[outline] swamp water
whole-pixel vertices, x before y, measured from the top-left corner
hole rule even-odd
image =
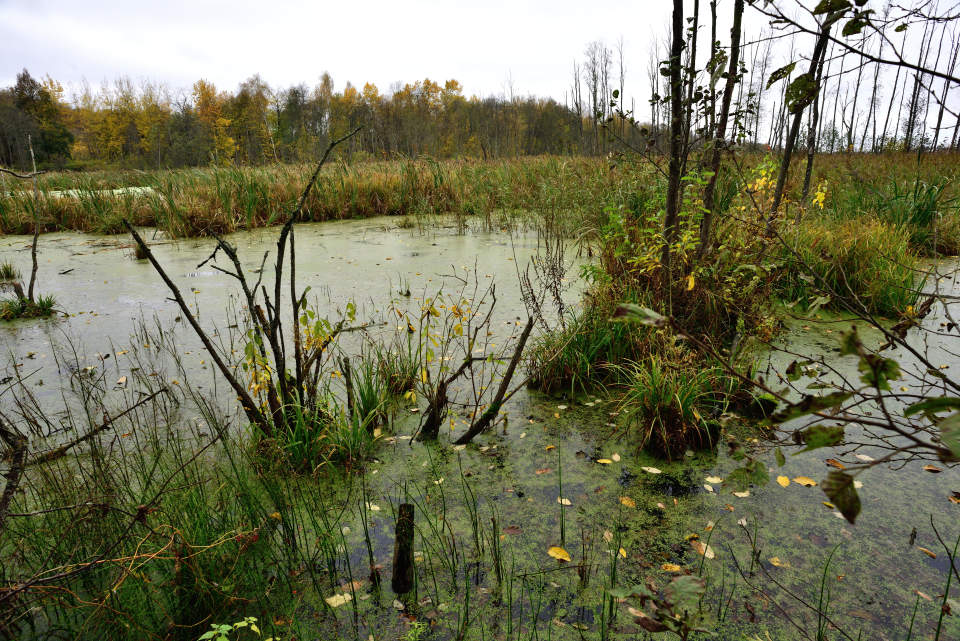
[[[949,542],[960,533],[960,507],[947,500],[960,486],[960,472],[926,473],[914,462],[899,471],[876,467],[860,475],[863,510],[855,526],[836,516],[818,487],[767,485],[737,497],[719,481],[737,466],[723,447],[668,464],[637,452],[628,440],[608,439],[616,420],[616,400],[604,395],[565,400],[522,391],[507,405],[507,420],[463,449],[449,443],[464,427],[461,421],[435,445],[410,440],[420,418],[415,412],[396,417],[362,474],[323,473],[320,480],[290,479],[290,485],[311,498],[275,520],[295,523],[316,567],[263,569],[284,579],[272,583],[270,603],[277,603],[276,591],[288,590],[290,607],[280,610],[252,602],[236,607],[237,614],[273,621],[281,638],[599,639],[644,637],[623,604],[611,611],[602,591],[612,583],[626,587],[653,577],[662,588],[677,565],[701,572],[709,584],[702,607],[716,639],[815,639],[818,615],[788,594],[820,608],[853,639],[905,639],[916,603],[913,639],[932,639],[949,564],[929,525],[930,514]],[[0,346],[9,357],[0,380],[17,366],[40,398],[58,401],[63,380],[50,345],[80,345],[78,364],[109,369],[109,378],[132,377],[130,354],[153,350],[130,336],[138,319],[154,319],[174,333],[193,385],[217,390],[216,377],[150,264],[132,259],[128,238],[52,234],[41,236],[38,292],[53,295],[69,318],[0,325]],[[409,288],[414,301],[466,269],[497,281],[497,327],[514,329],[523,312],[516,271],[536,249],[536,238],[443,229],[399,230],[391,218],[297,226],[298,285],[313,287],[320,312],[333,314],[351,299],[371,310],[380,308]],[[153,244],[155,254],[209,327],[231,324],[224,310],[236,303],[236,282],[202,262],[214,248],[210,239]],[[402,597],[392,594],[390,580],[396,507],[405,500],[416,504],[416,592]],[[799,453],[784,447],[787,464],[780,469],[760,434],[747,434],[774,476],[824,478],[833,449]],[[837,333],[815,324],[806,331],[799,326],[786,337],[794,351],[832,356]],[[231,235],[248,270],[258,267],[264,251],[275,251],[276,229]],[[29,265],[29,237],[0,237],[0,253],[23,270]],[[940,639],[960,639],[960,616],[945,617]],[[701,557],[688,540],[697,534],[714,558]],[[557,561],[547,553],[552,546],[562,546],[572,561]],[[383,570],[380,585],[370,577],[370,557]],[[825,623],[825,639],[845,638]]]

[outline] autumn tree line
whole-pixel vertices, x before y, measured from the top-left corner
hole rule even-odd
[[[76,166],[180,167],[213,164],[255,165],[264,163],[313,161],[329,142],[363,124],[363,131],[348,142],[346,152],[378,158],[408,156],[500,158],[527,155],[589,153],[592,148],[584,142],[584,122],[588,117],[554,100],[529,97],[465,97],[460,83],[453,79],[441,84],[428,79],[397,87],[386,95],[370,82],[358,89],[349,83],[339,92],[327,73],[313,89],[303,84],[274,91],[260,76],[252,76],[231,93],[200,79],[182,96],[159,86],[122,78],[95,92],[87,85],[68,102],[62,85],[50,78],[35,80],[26,69],[19,74],[15,86],[0,90],[0,165],[29,169],[31,143],[39,165]]]
[[[664,155],[670,142],[670,78],[664,63],[670,57],[671,34],[667,31],[651,45],[647,61],[645,98],[626,100],[626,66],[622,41],[611,47],[600,41],[591,42],[573,63],[572,82],[560,99],[515,96],[512,89],[497,97],[466,97],[459,81],[435,82],[429,79],[395,86],[385,94],[369,82],[358,88],[348,82],[339,92],[327,72],[314,87],[301,84],[284,89],[274,89],[255,74],[230,93],[203,79],[181,92],[148,82],[137,84],[125,77],[94,90],[86,82],[68,98],[62,85],[50,77],[39,80],[23,69],[13,86],[0,90],[0,165],[17,168],[120,166],[142,168],[313,161],[328,142],[361,125],[364,130],[349,142],[346,153],[377,158],[404,156],[499,158],[541,154],[597,155],[632,147]],[[813,73],[818,89],[814,106],[804,111],[804,146],[816,152],[952,149],[960,147],[960,112],[951,100],[954,72],[960,59],[960,29],[953,19],[929,20],[892,20],[890,6],[867,10],[876,27],[829,39]],[[790,79],[804,69],[811,55],[803,43],[809,35],[774,20],[756,34],[742,33],[736,57],[731,55],[729,42],[721,42],[730,21],[719,15],[724,0],[696,0],[685,20],[682,68],[696,81],[685,83],[690,114],[686,144],[694,147],[709,144],[714,130],[729,59],[738,60],[727,137],[745,147],[782,149],[787,145],[792,121]],[[747,2],[746,11],[773,14],[780,6]]]

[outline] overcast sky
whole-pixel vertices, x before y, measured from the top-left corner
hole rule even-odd
[[[587,43],[600,38],[612,47],[623,37],[629,85],[643,82],[649,45],[654,31],[663,34],[671,6],[665,1],[556,0],[532,2],[496,0],[465,2],[443,0],[331,2],[170,0],[161,2],[106,0],[0,0],[0,86],[9,86],[23,67],[36,77],[48,75],[74,87],[84,79],[95,86],[120,76],[164,82],[173,89],[189,87],[197,78],[206,78],[231,91],[244,79],[258,72],[274,89],[304,82],[313,86],[323,71],[329,71],[339,91],[348,80],[357,85],[371,80],[384,92],[396,81],[459,79],[466,95],[502,94],[510,77],[516,93],[563,98],[569,86],[573,58],[580,58]]]

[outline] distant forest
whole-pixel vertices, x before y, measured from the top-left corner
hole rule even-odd
[[[580,60],[575,61],[563,101],[527,96],[466,97],[459,81],[435,82],[429,79],[395,86],[386,94],[369,82],[359,89],[348,82],[340,92],[326,72],[314,88],[304,84],[274,90],[258,75],[251,76],[231,94],[202,79],[183,92],[123,77],[94,91],[86,83],[68,98],[62,85],[50,76],[38,81],[24,68],[13,87],[0,89],[0,167],[77,168],[118,167],[145,168],[314,161],[329,141],[363,125],[363,131],[348,142],[345,151],[355,158],[434,157],[505,158],[532,155],[598,155],[630,148],[647,154],[665,151],[670,118],[669,87],[662,65],[668,55],[666,42],[654,42],[646,62],[647,96],[624,101],[625,64],[622,43],[613,49],[598,41],[588,44]],[[950,24],[925,23],[917,52],[919,61],[934,63],[921,74],[909,70],[906,62],[886,68],[876,62],[885,55],[883,31],[863,37],[858,47],[875,58],[863,64],[848,64],[844,49],[832,42],[816,73],[823,85],[814,107],[806,115],[805,136],[817,151],[869,151],[956,148],[960,142],[960,113],[946,106],[952,84],[934,75],[948,77],[960,58],[960,36]],[[799,60],[793,50],[778,52],[774,44],[786,36],[768,29],[741,43],[739,73],[731,111],[733,139],[745,147],[782,147],[790,128],[788,78]],[[692,146],[697,146],[712,129],[727,52],[718,43],[706,66],[695,72],[698,88],[686,98],[695,105],[689,115]],[[693,70],[688,53],[697,51],[694,39],[685,54],[686,69]],[[717,32],[715,11],[709,24],[712,35]]]
[[[349,84],[337,93],[332,78],[325,73],[315,88],[299,85],[275,92],[258,75],[245,80],[234,93],[223,92],[206,80],[197,80],[186,97],[177,100],[153,84],[136,85],[124,78],[94,94],[87,88],[67,103],[62,86],[52,79],[36,80],[25,70],[19,74],[15,86],[0,90],[0,164],[27,169],[31,163],[29,140],[33,147],[38,166],[81,166],[177,167],[232,163],[246,165],[314,160],[330,140],[362,124],[363,131],[350,141],[349,153],[379,158],[428,155],[434,157],[468,156],[482,158],[513,157],[522,155],[599,153],[606,147],[587,114],[547,98],[466,98],[456,79],[441,84],[428,79],[405,85],[386,96],[370,83],[359,89]]]

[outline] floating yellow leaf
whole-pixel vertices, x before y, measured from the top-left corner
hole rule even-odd
[[[549,451],[557,448],[556,447],[555,445],[547,445],[545,448],[546,451]]]
[[[778,557],[771,557],[769,560],[771,564],[777,567],[788,568],[790,567],[790,563],[781,561]]]
[[[747,491],[739,492],[733,492],[732,494],[737,497],[740,498],[746,498],[750,496],[750,494],[749,490],[745,490]]]
[[[279,512],[275,512],[271,514],[270,513],[270,518],[277,520],[281,520],[281,515]]]
[[[936,559],[937,557],[936,553],[935,553],[928,549],[923,547],[918,546],[918,549],[927,555],[931,558]]]
[[[611,542],[613,539],[613,534],[610,530],[605,530],[603,533],[603,537],[606,542]]]
[[[615,462],[619,462],[621,459],[620,455],[617,453],[615,453],[611,455],[611,459]]]
[[[595,461],[599,464],[608,465],[612,464],[612,460],[611,459],[601,458],[602,459],[598,459]]]
[[[704,484],[703,486],[706,491],[709,492],[714,492],[714,489],[712,485],[708,484]]]
[[[794,482],[803,486],[808,487],[812,487],[817,486],[817,482],[810,478],[805,476],[798,476],[793,479],[793,483]]]
[[[351,594],[347,593],[339,593],[324,599],[327,604],[331,607],[338,607],[352,600]]]
[[[835,459],[829,458],[825,460],[826,464],[841,470],[847,467]]]
[[[787,476],[779,475],[776,480],[777,482],[780,486],[785,488],[789,486],[790,482],[789,478]]]
[[[558,560],[558,561],[569,562],[571,561],[571,557],[569,553],[563,548],[558,546],[553,546],[548,549],[548,555]]]
[[[715,553],[709,545],[706,545],[697,539],[689,541],[691,546],[698,554],[708,559],[712,559],[715,557]]]
[[[836,507],[833,503],[826,501],[822,501],[823,505],[831,509],[836,509]]]
[[[623,558],[627,558],[627,553],[625,549],[621,547],[618,551],[619,555]]]
[[[568,498],[558,497],[557,500],[558,503],[564,506],[569,506],[573,504],[571,502]]]
[[[679,565],[671,563],[663,563],[660,568],[664,571],[674,573],[679,573],[683,571],[683,568]]]
[[[857,454],[854,456],[860,460],[866,462],[871,462],[875,460],[874,458],[864,454]]]
[[[651,467],[641,467],[642,470],[648,473],[653,474],[661,474],[661,470],[657,468]]]
[[[928,472],[935,473],[939,473],[943,470],[933,465],[928,465],[930,464],[923,466],[923,470]]]
[[[721,477],[713,476],[708,476],[705,480],[709,483],[713,484],[717,484],[722,483],[722,479]]]
[[[625,496],[621,496],[619,500],[621,504],[629,508],[635,508],[636,504],[635,500],[629,497]]]

